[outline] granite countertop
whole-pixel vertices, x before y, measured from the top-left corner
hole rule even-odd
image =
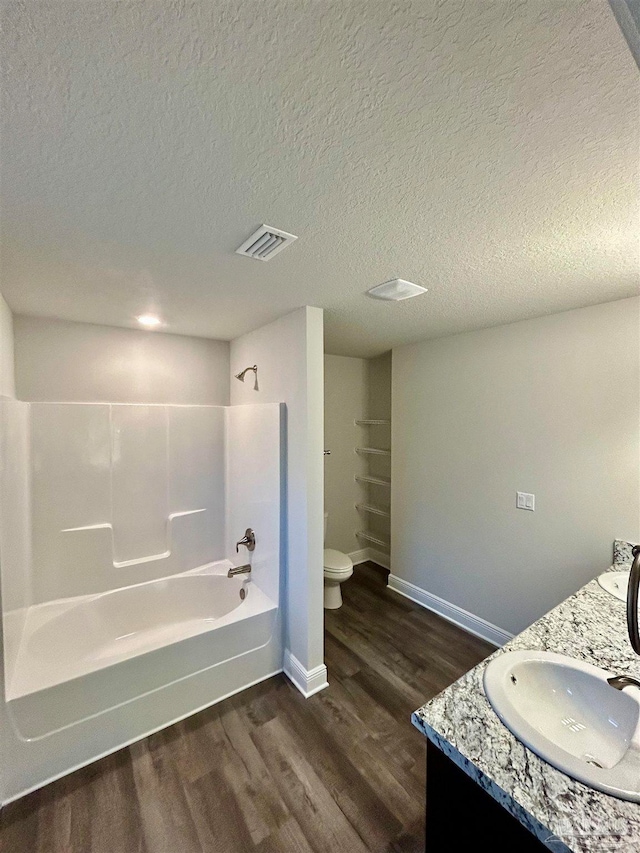
[[[621,800],[587,787],[558,771],[523,746],[499,720],[485,696],[482,684],[484,671],[489,661],[508,650],[549,650],[584,660],[614,674],[628,674],[640,679],[640,658],[632,650],[627,633],[625,604],[608,593],[594,579],[508,643],[412,715],[412,721],[419,730],[555,853],[574,851],[581,853],[637,853],[640,848],[640,804]],[[629,543],[615,541],[613,570],[628,569],[631,555]]]

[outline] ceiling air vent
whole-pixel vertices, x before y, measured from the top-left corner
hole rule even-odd
[[[246,240],[236,251],[236,253],[244,256],[263,261],[268,261],[288,245],[297,239],[296,236],[278,229],[263,224],[259,229]]]

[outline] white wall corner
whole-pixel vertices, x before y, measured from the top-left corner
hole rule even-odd
[[[368,548],[369,555],[368,559],[380,566],[390,571],[391,569],[390,559],[390,555],[378,550],[374,548]]]
[[[305,669],[298,659],[288,650],[284,650],[284,672],[289,679],[306,699],[328,686],[327,673],[326,665],[322,664],[317,666],[310,670]]]
[[[14,339],[13,315],[8,305],[0,292],[0,397],[16,398],[15,386]]]
[[[388,587],[396,592],[441,616],[448,621],[460,627],[464,630],[496,646],[500,647],[512,639],[514,635],[471,613],[397,576],[390,574],[388,580]]]

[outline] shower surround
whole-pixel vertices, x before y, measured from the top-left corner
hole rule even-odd
[[[4,802],[283,669],[280,602],[281,405],[275,404],[224,407],[200,406],[62,403],[26,403],[5,399],[1,401],[1,460],[0,531],[5,691],[5,708],[14,736],[7,749],[11,759],[1,775]],[[256,530],[257,550],[236,556],[235,543],[249,526]],[[251,574],[227,578],[230,566],[251,561]]]

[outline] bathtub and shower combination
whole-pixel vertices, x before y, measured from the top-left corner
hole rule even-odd
[[[8,752],[14,760],[2,785],[6,801],[282,670],[280,607],[280,407],[276,405],[225,407],[121,406],[73,404],[28,404],[2,400],[2,584],[4,659],[4,702],[1,710],[14,733]],[[256,530],[256,550],[235,555],[235,542],[249,526]],[[231,570],[243,561],[252,567],[236,574]],[[142,447],[146,457],[131,465]]]

